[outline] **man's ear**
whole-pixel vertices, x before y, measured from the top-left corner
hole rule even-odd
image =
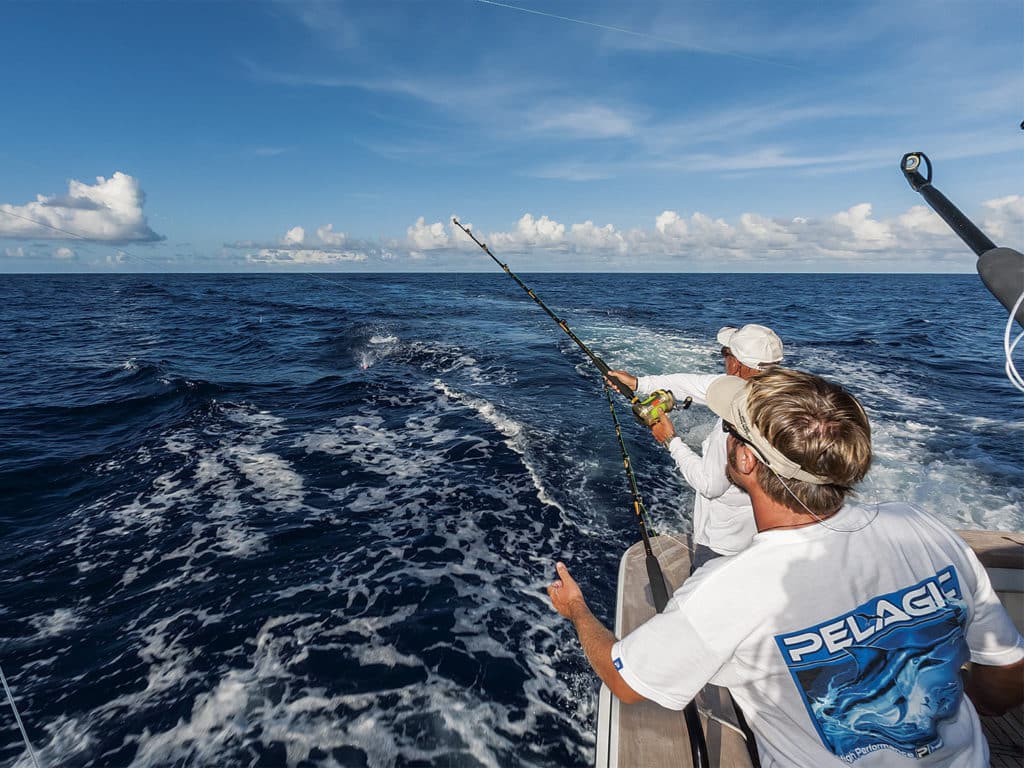
[[[757,469],[758,460],[753,451],[743,443],[738,443],[736,453],[736,467],[739,472],[744,475],[750,475]]]

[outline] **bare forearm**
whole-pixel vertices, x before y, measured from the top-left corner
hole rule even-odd
[[[582,648],[591,666],[600,678],[617,698],[626,703],[636,703],[644,700],[642,696],[632,689],[615,668],[611,655],[612,648],[616,640],[613,634],[594,616],[584,602],[575,606],[571,619],[576,631]]]

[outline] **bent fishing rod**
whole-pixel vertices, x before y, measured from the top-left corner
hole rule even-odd
[[[611,368],[597,355],[570,329],[565,321],[557,316],[508,266],[497,258],[485,243],[477,239],[470,229],[459,222],[454,216],[451,221],[461,230],[497,264],[541,307],[587,356],[591,360],[601,373],[629,402],[638,421],[650,427],[664,414],[674,409],[677,404],[671,392],[661,389],[642,401],[627,384],[611,374]],[[689,396],[680,406],[685,409],[693,402]]]
[[[641,400],[627,384],[611,374],[611,368],[572,332],[565,321],[557,316],[508,266],[497,258],[484,242],[477,239],[470,230],[453,217],[452,222],[460,229],[514,280],[556,323],[568,335],[596,366],[603,376],[604,387],[632,497],[634,511],[640,531],[645,553],[645,564],[656,613],[662,613],[669,599],[668,585],[658,560],[653,551],[646,522],[648,514],[643,502],[621,430],[609,384],[629,401],[635,417],[641,423],[650,426],[676,406],[672,392],[660,390]],[[691,748],[692,765],[702,768],[709,768],[707,745],[695,702],[691,701],[683,710]],[[689,408],[693,399],[688,397],[681,405],[683,409]]]
[[[486,244],[476,238],[468,227],[462,225],[456,217],[451,220],[460,229],[511,277],[562,329],[579,347],[595,365],[604,377],[608,378],[619,392],[632,404],[637,402],[638,398],[630,387],[616,378],[609,376],[611,368],[581,340],[577,337],[564,321],[557,316],[509,267],[495,256]]]

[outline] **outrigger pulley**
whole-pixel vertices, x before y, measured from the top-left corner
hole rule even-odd
[[[622,434],[609,386],[609,382],[628,400],[637,420],[649,426],[673,408],[676,404],[671,392],[660,390],[641,400],[629,386],[611,374],[611,368],[583,342],[573,332],[507,265],[499,260],[484,243],[476,238],[470,230],[453,217],[452,222],[469,237],[517,283],[558,325],[579,347],[595,365],[603,376],[605,394],[607,398],[632,497],[633,507],[638,523],[645,552],[645,563],[656,613],[662,613],[669,599],[669,588],[659,563],[653,551],[646,522],[647,511],[643,503]],[[708,751],[696,704],[692,700],[684,709],[684,716],[689,736],[692,764],[698,768],[709,768]],[[689,408],[693,399],[689,397],[681,404],[683,409]]]

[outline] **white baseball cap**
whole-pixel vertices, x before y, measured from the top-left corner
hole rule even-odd
[[[722,346],[727,347],[738,361],[747,367],[762,370],[765,365],[781,362],[784,353],[782,341],[774,331],[762,325],[748,324],[738,329],[730,326],[724,327],[718,331],[717,340]]]

